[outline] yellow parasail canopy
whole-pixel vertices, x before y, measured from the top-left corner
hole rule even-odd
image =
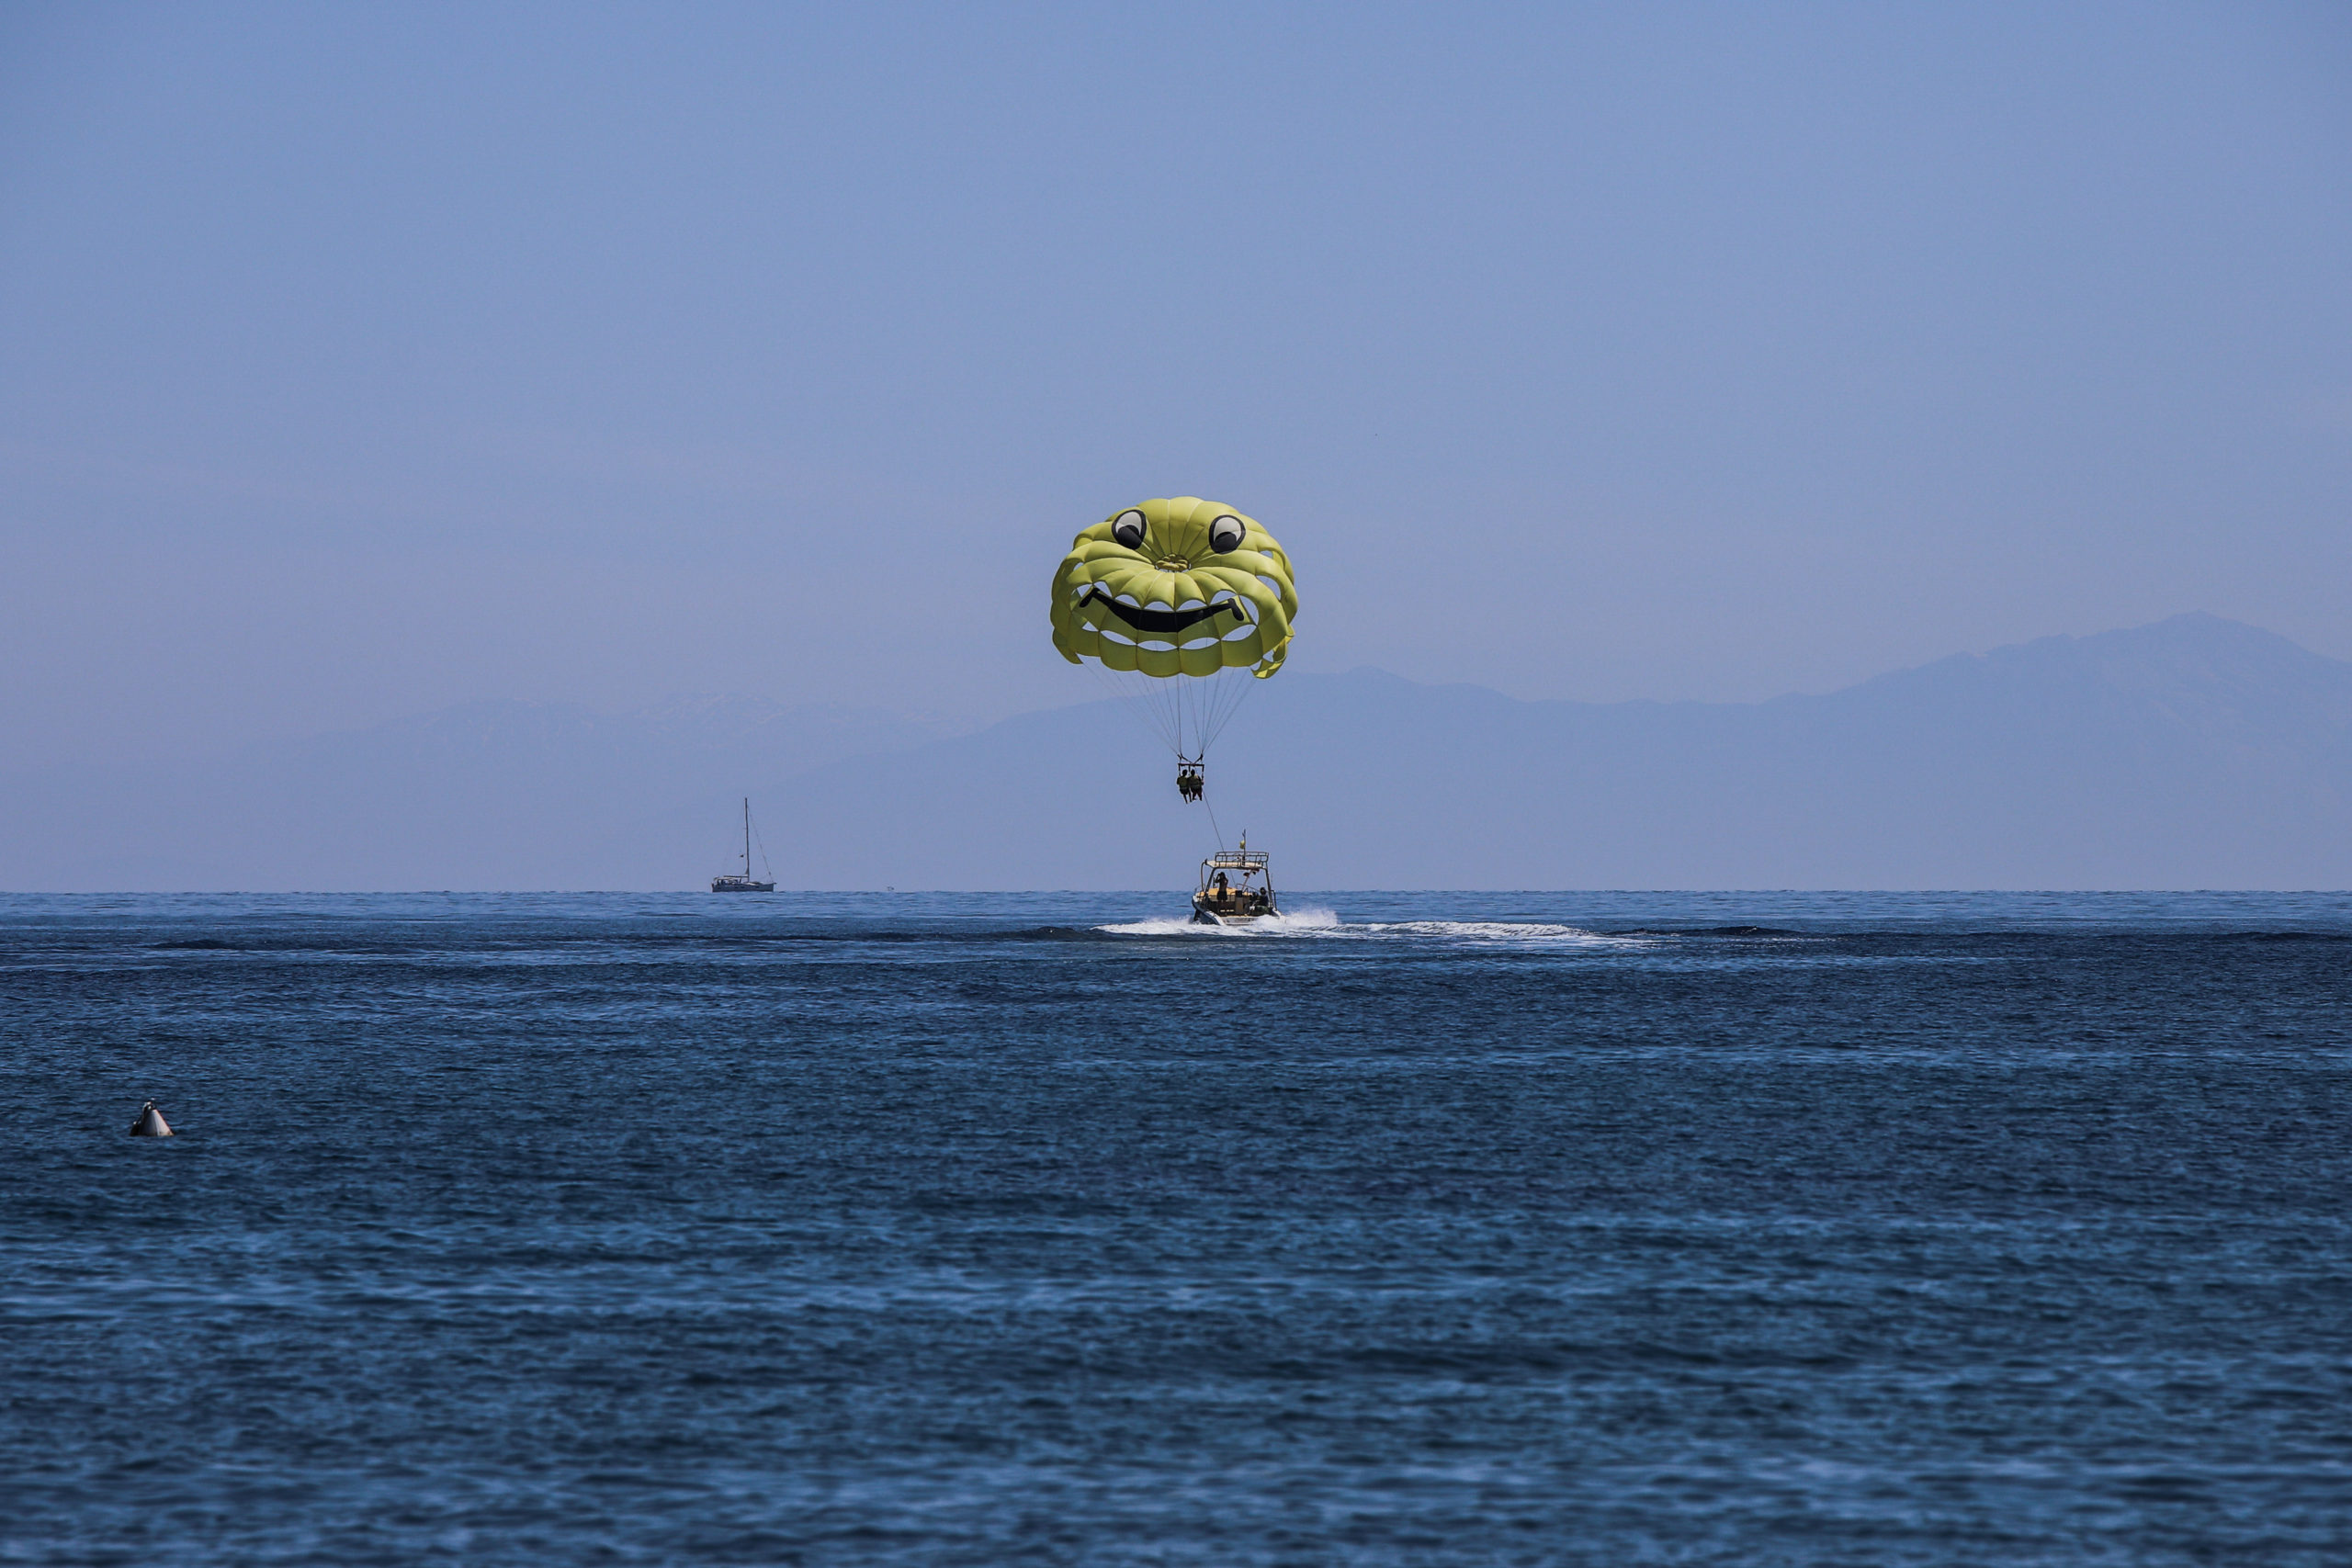
[[[1092,660],[1107,670],[1157,678],[1213,676],[1223,671],[1246,669],[1261,679],[1276,671],[1286,655],[1299,605],[1287,557],[1271,535],[1254,520],[1221,503],[1188,496],[1145,501],[1080,532],[1055,574],[1051,612],[1053,644],[1073,664]]]

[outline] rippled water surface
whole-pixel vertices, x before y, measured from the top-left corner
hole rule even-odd
[[[2352,899],[2343,896],[1330,895],[1261,931],[1187,930],[1175,896],[32,897],[0,898],[0,1561],[47,1562],[1555,1563],[2343,1563],[2352,1556]],[[152,1096],[181,1135],[124,1135]]]

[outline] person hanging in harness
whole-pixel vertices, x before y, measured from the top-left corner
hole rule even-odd
[[[1203,798],[1204,791],[1203,764],[1198,761],[1180,761],[1178,783],[1181,797],[1187,802],[1198,802]]]

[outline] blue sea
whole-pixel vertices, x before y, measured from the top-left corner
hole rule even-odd
[[[1180,895],[9,897],[0,915],[0,1562],[48,1563],[2340,1564],[2352,1560],[2352,896],[1335,894],[1292,897],[1284,921],[1243,932],[1184,927]],[[179,1135],[125,1135],[153,1097]]]

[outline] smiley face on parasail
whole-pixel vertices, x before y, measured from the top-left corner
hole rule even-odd
[[[1278,669],[1286,653],[1298,604],[1288,558],[1262,525],[1229,507],[1193,497],[1146,501],[1080,533],[1055,576],[1052,607],[1054,645],[1074,664],[1092,658],[1113,671],[1135,671],[1155,678],[1211,676],[1227,668],[1247,668],[1261,679]]]
[[[1178,754],[1181,788],[1188,799],[1198,799],[1204,750],[1254,678],[1271,677],[1286,657],[1299,605],[1287,555],[1261,524],[1228,506],[1190,496],[1146,501],[1079,533],[1055,576],[1051,606],[1053,643],[1067,660],[1110,673]]]

